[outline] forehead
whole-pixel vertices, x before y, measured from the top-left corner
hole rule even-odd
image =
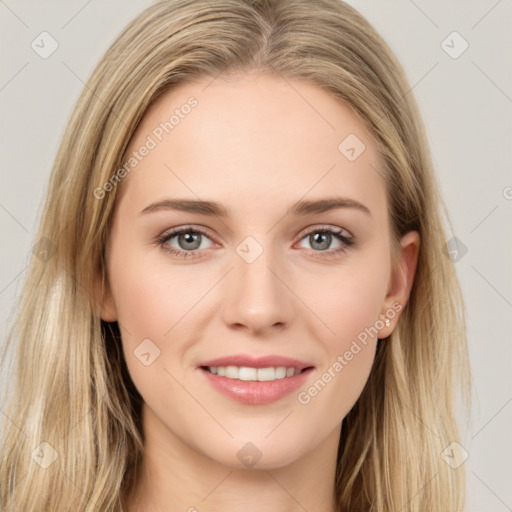
[[[136,131],[125,154],[125,162],[138,151],[140,159],[122,184],[122,194],[138,207],[167,196],[213,199],[230,206],[230,210],[268,204],[287,206],[301,198],[312,199],[329,195],[347,196],[379,209],[385,208],[385,189],[379,170],[381,163],[370,134],[349,107],[316,85],[309,82],[267,74],[253,74],[236,77],[212,77],[192,83],[183,83],[161,95],[146,113]],[[143,145],[151,149],[140,151]]]

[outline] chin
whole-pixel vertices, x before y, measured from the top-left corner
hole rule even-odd
[[[282,468],[293,463],[307,450],[306,439],[302,440],[291,438],[288,430],[283,430],[281,435],[272,433],[268,438],[268,431],[251,437],[247,434],[230,439],[226,442],[215,442],[215,452],[212,452],[212,444],[203,453],[220,464],[233,469],[268,470]]]

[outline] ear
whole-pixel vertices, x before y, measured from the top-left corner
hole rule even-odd
[[[103,279],[103,277],[100,272],[95,279],[93,292],[94,298],[94,312],[106,322],[112,322],[117,321],[117,310],[111,288],[108,278]]]
[[[397,256],[396,268],[391,278],[390,286],[383,305],[380,318],[385,321],[386,312],[394,312],[386,316],[389,318],[389,326],[385,325],[379,332],[378,338],[386,338],[392,333],[405,306],[409,298],[415,276],[420,246],[420,237],[418,231],[411,231],[404,235],[401,240]]]

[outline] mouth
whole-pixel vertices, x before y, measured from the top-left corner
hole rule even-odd
[[[214,375],[231,379],[246,381],[268,382],[293,377],[313,368],[312,365],[302,369],[291,367],[282,366],[276,367],[265,367],[261,368],[242,366],[228,365],[230,366],[201,366],[200,368]]]
[[[202,362],[197,368],[211,386],[225,396],[237,402],[252,405],[263,405],[283,399],[291,394],[305,383],[316,367],[308,363],[287,357],[277,356],[269,356],[257,357],[241,354],[232,356]]]

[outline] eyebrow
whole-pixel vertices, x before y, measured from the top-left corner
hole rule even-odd
[[[166,198],[166,199],[153,203],[147,206],[141,211],[139,215],[143,215],[164,210],[175,211],[181,211],[225,218],[230,216],[229,212],[225,207],[218,203],[211,201]],[[358,201],[349,198],[337,197],[333,197],[314,200],[302,200],[295,203],[287,210],[287,215],[302,216],[323,213],[331,210],[343,208],[349,208],[356,209],[372,216],[368,207]]]

